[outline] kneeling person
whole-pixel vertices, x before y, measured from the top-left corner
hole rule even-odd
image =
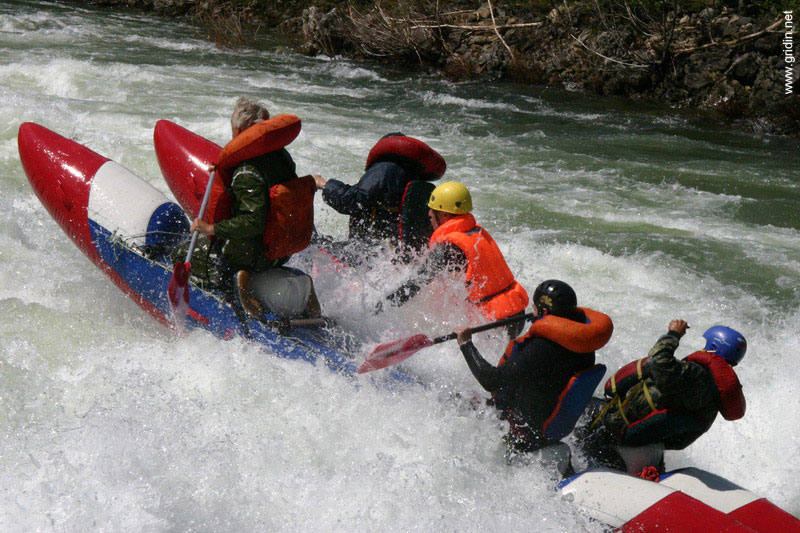
[[[472,200],[468,189],[459,182],[446,182],[433,190],[428,203],[429,215],[434,231],[429,242],[429,252],[416,276],[402,285],[386,298],[394,305],[403,304],[438,277],[448,272],[462,274],[468,291],[467,300],[479,308],[486,319],[495,320],[523,314],[529,300],[527,292],[515,279],[495,241],[483,227],[478,225],[472,213]],[[509,330],[511,338],[517,336],[523,327],[523,320],[513,324]],[[383,301],[378,304],[377,311],[382,311]]]
[[[600,312],[578,307],[574,290],[562,280],[548,280],[538,286],[532,299],[537,317],[527,333],[509,343],[497,366],[493,366],[484,359],[471,341],[469,330],[461,330],[457,336],[461,351],[471,371],[483,388],[492,393],[495,405],[510,424],[510,432],[507,436],[508,457],[554,445],[571,431],[605,372],[604,365],[595,365],[595,351],[605,345],[611,337],[613,325],[609,317]]]
[[[295,163],[285,147],[300,133],[300,119],[293,115],[278,115],[272,119],[264,105],[246,97],[240,97],[235,104],[231,122],[233,140],[224,147],[219,156],[210,200],[204,219],[194,219],[191,228],[213,239],[207,246],[206,265],[215,259],[218,268],[217,279],[211,281],[231,297],[233,290],[233,275],[241,270],[254,274],[282,267],[292,255],[308,246],[313,228],[313,199],[316,188],[312,176],[297,177]],[[319,308],[312,286],[307,295],[309,306],[307,314],[318,314]],[[281,279],[304,274],[285,272]],[[246,283],[249,278],[240,276],[239,280]]]
[[[746,340],[738,331],[722,326],[714,326],[703,333],[707,341],[704,349],[693,353],[681,361],[673,355],[689,326],[685,321],[677,319],[669,322],[668,331],[656,343],[645,358],[631,362],[619,370],[605,385],[605,398],[596,405],[594,418],[589,426],[581,429],[578,436],[587,455],[601,465],[634,473],[647,472],[652,466],[663,474],[663,449],[679,450],[686,448],[709,429],[720,412],[726,420],[737,420],[744,416],[746,404],[741,385],[733,367],[741,361],[746,351]]]

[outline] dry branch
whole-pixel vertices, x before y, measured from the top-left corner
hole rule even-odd
[[[531,27],[537,27],[542,25],[542,22],[536,22],[532,23],[523,23],[511,24],[489,25],[483,24],[467,25],[445,24],[416,24],[409,27],[411,28],[445,28],[464,29],[482,31],[494,31],[496,27],[497,29]]]
[[[709,43],[699,46],[677,50],[674,54],[678,55],[691,53],[716,46],[724,46],[733,47],[771,32],[785,20],[781,18],[769,26],[758,32],[744,36],[738,39],[731,41],[720,41]]]
[[[512,60],[516,60],[515,59],[513,52],[500,33],[497,27],[496,21],[495,19],[492,5],[491,0],[487,0],[488,5],[491,18],[495,33],[502,43],[507,50]]]

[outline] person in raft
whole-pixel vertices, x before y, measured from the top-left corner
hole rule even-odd
[[[646,357],[627,364],[609,379],[604,387],[605,399],[596,403],[591,423],[575,432],[589,459],[601,465],[650,478],[664,472],[663,449],[683,450],[710,429],[719,412],[727,420],[737,420],[744,416],[746,403],[738,377],[733,369],[744,357],[747,347],[745,338],[737,331],[725,326],[713,326],[704,333],[706,341],[704,349],[693,353],[681,361],[673,355],[689,326],[684,320],[676,319],[670,322],[666,334],[659,338]]]
[[[534,290],[533,301],[535,318],[528,332],[509,343],[497,366],[486,361],[472,342],[470,330],[466,328],[457,331],[457,342],[470,370],[483,388],[492,394],[494,406],[503,413],[501,417],[509,422],[510,430],[504,439],[507,446],[506,456],[510,463],[518,455],[555,445],[572,430],[580,415],[584,412],[593,392],[605,373],[604,365],[595,365],[595,351],[603,347],[609,340],[613,331],[613,325],[608,315],[589,309],[577,307],[577,297],[571,286],[561,280],[545,280]]]
[[[404,304],[422,288],[444,273],[455,273],[462,276],[468,290],[468,300],[479,308],[484,317],[490,320],[497,320],[517,315],[522,316],[529,301],[528,293],[515,279],[495,241],[483,227],[479,226],[472,214],[472,200],[469,191],[463,184],[452,181],[437,186],[431,193],[428,203],[430,221],[434,230],[428,244],[429,250],[416,275],[404,283],[376,305],[376,314],[383,311],[385,301],[397,306]],[[524,327],[524,319],[511,324],[508,328],[509,334],[513,339]]]
[[[335,179],[326,180],[319,176],[315,176],[317,188],[322,191],[323,200],[336,211],[349,216],[349,244],[354,245],[356,249],[347,254],[348,242],[338,246],[348,257],[348,261],[356,263],[363,261],[363,254],[370,248],[384,244],[388,240],[391,245],[403,244],[405,252],[424,250],[433,231],[428,220],[426,203],[434,186],[431,182],[437,180],[445,173],[446,163],[442,156],[421,140],[398,133],[391,133],[381,138],[369,152],[364,173],[355,185],[349,185]]]
[[[232,141],[223,148],[217,159],[212,192],[204,219],[196,218],[190,228],[210,238],[206,247],[206,257],[197,262],[202,277],[209,278],[229,296],[233,296],[233,278],[235,273],[240,300],[246,311],[257,318],[262,318],[265,307],[274,314],[284,317],[317,317],[320,310],[310,277],[297,270],[282,268],[291,255],[308,247],[313,229],[313,198],[316,191],[313,176],[297,177],[295,163],[285,147],[296,138],[300,130],[300,118],[285,113],[271,118],[265,105],[243,95],[235,102],[231,120]]]

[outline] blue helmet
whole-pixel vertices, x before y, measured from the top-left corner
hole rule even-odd
[[[746,353],[747,347],[747,342],[743,335],[731,328],[723,326],[713,326],[706,331],[703,336],[707,341],[704,350],[719,356],[726,360],[730,365],[734,366],[740,362]]]

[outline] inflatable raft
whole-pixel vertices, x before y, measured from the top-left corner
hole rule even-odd
[[[655,482],[621,472],[602,469],[589,469],[559,483],[560,493],[594,519],[625,532],[660,531],[709,533],[713,531],[752,532],[800,531],[800,521],[768,501],[714,474],[693,468],[669,472]],[[208,168],[220,153],[220,146],[170,121],[160,120],[154,129],[154,145],[162,173],[171,190],[187,213],[194,217],[198,211],[209,176]],[[543,465],[548,468],[570,456],[565,444],[561,444],[542,451]]]
[[[665,473],[655,482],[621,472],[604,469],[591,469],[564,480],[559,486],[562,496],[582,509],[592,518],[626,532],[641,532],[658,531],[711,533],[719,531],[734,532],[800,532],[800,520],[766,500],[721,477],[697,468],[685,468]]]
[[[165,251],[188,237],[189,222],[183,209],[159,191],[117,163],[92,151],[88,148],[34,123],[24,123],[19,128],[18,147],[23,168],[33,189],[50,214],[84,254],[115,283],[117,287],[157,320],[168,327],[172,326],[166,290],[174,267]],[[241,336],[262,344],[270,351],[282,357],[323,364],[334,370],[350,374],[356,372],[357,366],[349,355],[360,350],[349,337],[321,327],[289,327],[277,317],[267,316],[265,321],[251,319],[217,293],[191,284],[190,289],[191,306],[186,324],[189,329],[202,328],[223,339]],[[415,380],[400,371],[393,371],[389,377],[394,381],[411,382]]]

